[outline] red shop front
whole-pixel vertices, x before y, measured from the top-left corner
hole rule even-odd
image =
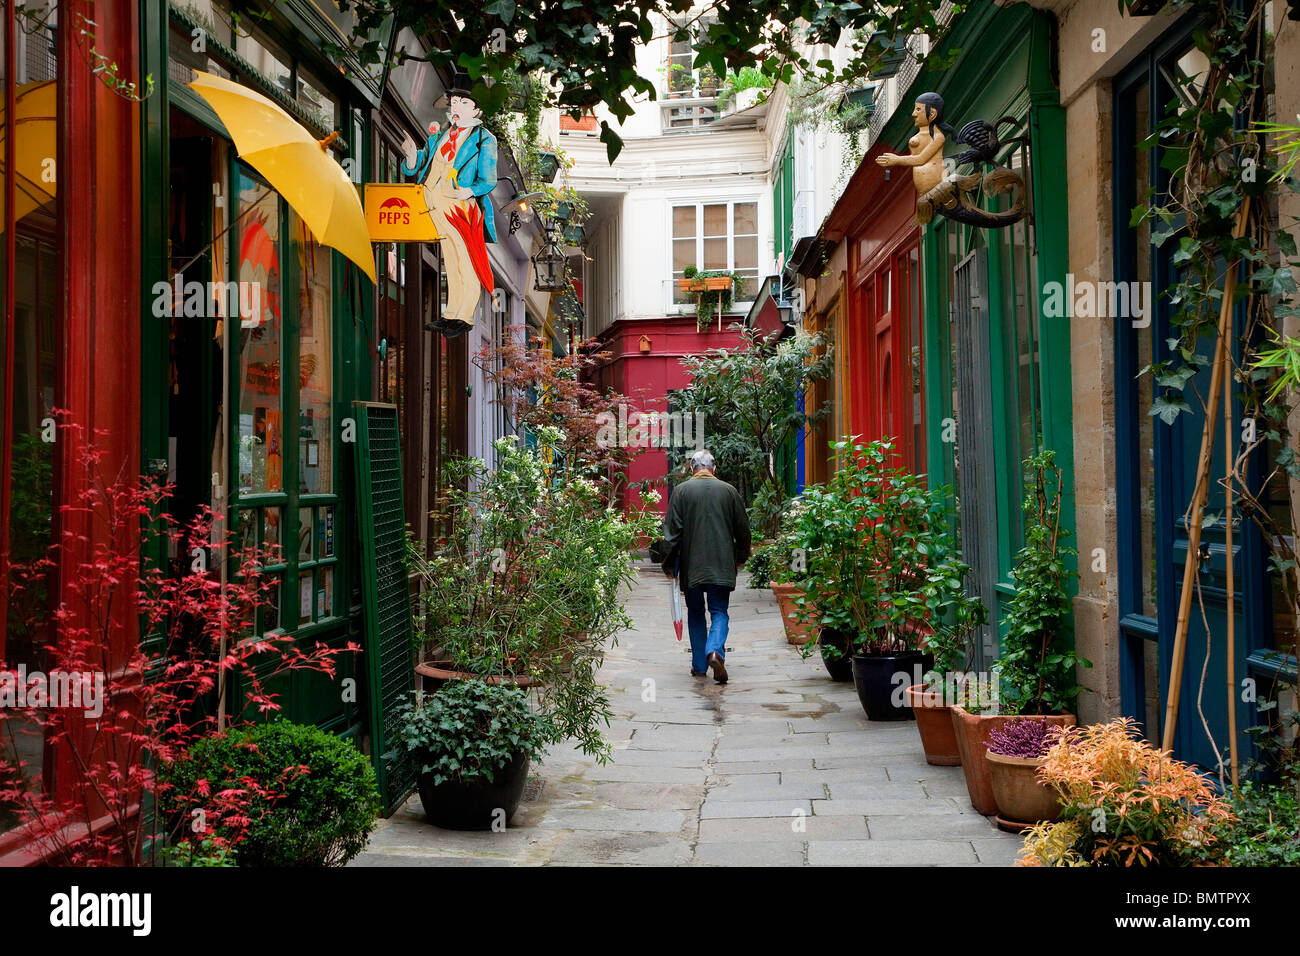
[[[66,603],[70,571],[83,564],[104,527],[88,515],[59,508],[75,500],[83,472],[80,449],[93,439],[103,475],[135,475],[141,472],[141,284],[140,98],[124,84],[138,79],[139,6],[123,0],[109,4],[60,0],[36,11],[11,2],[0,4],[2,184],[3,207],[0,272],[3,277],[2,404],[0,423],[0,661],[6,669],[45,667],[52,610]],[[25,785],[56,795],[66,793],[78,771],[65,749],[36,734],[15,733],[0,744],[24,762]],[[0,866],[38,863],[32,837],[13,816],[0,812]],[[134,607],[122,601],[103,658],[110,668],[124,666],[138,637]],[[63,541],[53,568],[20,588],[16,570],[48,554],[53,541]],[[73,727],[92,759],[108,759],[88,722]],[[65,823],[83,831],[103,824],[89,807],[86,818]],[[116,82],[105,80],[104,63],[113,63]]]
[[[908,170],[885,170],[875,163],[876,156],[887,149],[878,145],[867,154],[822,228],[822,239],[848,243],[846,286],[847,307],[845,367],[852,369],[847,388],[850,430],[866,441],[892,437],[903,461],[915,474],[925,470],[925,445],[922,369],[920,230],[915,221],[915,193]]]

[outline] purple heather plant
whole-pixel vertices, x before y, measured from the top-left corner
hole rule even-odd
[[[1006,756],[1028,759],[1037,759],[1045,756],[1055,743],[1058,735],[1053,732],[1053,726],[1045,719],[1023,718],[1009,721],[989,732],[987,748],[991,752]]]

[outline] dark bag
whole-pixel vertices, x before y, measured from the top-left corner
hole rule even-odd
[[[668,562],[672,556],[674,549],[670,547],[665,539],[661,538],[652,542],[649,547],[649,555],[651,560],[656,563],[662,565]]]

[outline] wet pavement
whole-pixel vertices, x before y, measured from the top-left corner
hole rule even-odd
[[[961,768],[927,765],[914,722],[867,722],[852,683],[833,683],[816,655],[806,660],[786,642],[775,599],[769,590],[738,589],[732,595],[726,685],[690,675],[689,639],[677,642],[671,623],[666,578],[647,566],[626,599],[636,628],[622,634],[601,669],[616,715],[608,734],[615,758],[603,766],[570,748],[557,747],[534,769],[523,802],[503,832],[460,832],[438,829],[425,820],[418,794],[376,829],[367,850],[352,866],[514,865],[1010,865],[1020,847],[1020,838],[1000,831],[970,806]]]

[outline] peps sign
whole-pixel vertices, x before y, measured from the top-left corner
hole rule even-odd
[[[392,184],[368,182],[365,186],[365,213],[369,237],[372,242],[391,242],[438,241],[440,237],[428,212],[423,183]]]

